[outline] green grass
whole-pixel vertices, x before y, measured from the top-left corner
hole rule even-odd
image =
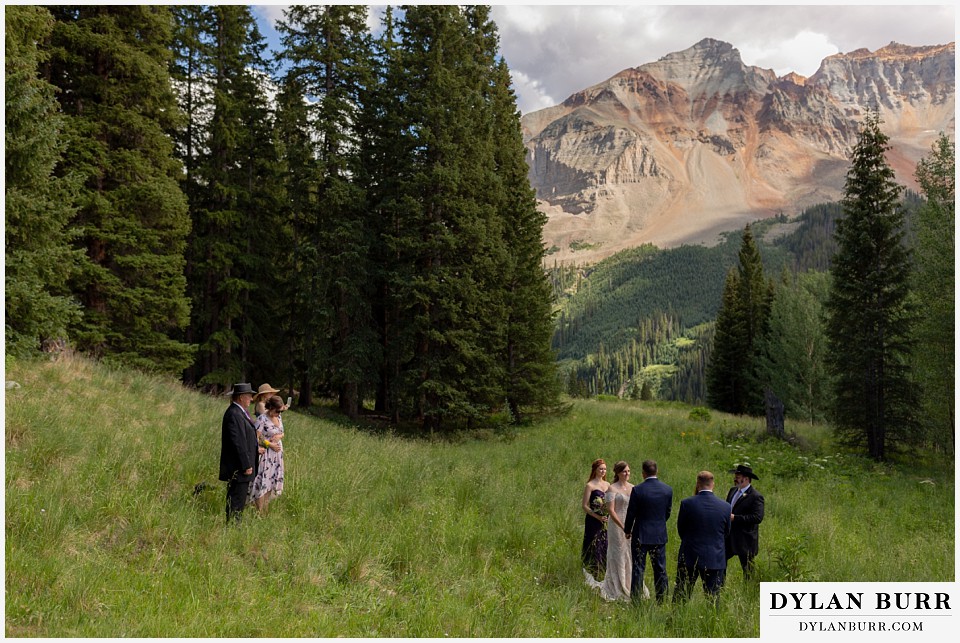
[[[17,637],[587,637],[759,637],[758,586],[744,582],[735,559],[718,609],[696,592],[686,605],[607,605],[583,583],[578,555],[584,522],[579,500],[593,458],[627,459],[636,471],[644,458],[658,459],[662,478],[675,488],[675,511],[669,523],[668,567],[672,589],[676,554],[676,504],[692,491],[697,470],[712,469],[724,494],[732,465],[749,460],[768,503],[758,562],[763,580],[880,581],[948,581],[954,578],[954,464],[929,458],[922,466],[880,465],[831,449],[825,427],[787,426],[803,435],[804,449],[760,439],[761,423],[712,412],[709,422],[688,420],[690,407],[673,403],[576,401],[570,413],[510,435],[449,443],[394,437],[291,412],[286,419],[286,487],[263,520],[248,511],[238,529],[223,526],[224,484],[217,482],[221,416],[227,402],[186,390],[175,382],[66,357],[56,362],[8,363],[6,377],[23,385],[6,395],[6,635]],[[192,489],[203,480],[212,486],[195,498]]]

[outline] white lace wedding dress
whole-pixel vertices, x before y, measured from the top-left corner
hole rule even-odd
[[[594,588],[599,589],[601,597],[609,601],[630,600],[632,558],[630,544],[623,530],[610,518],[607,522],[607,537],[608,535],[606,573],[602,582],[598,581],[585,569],[584,573],[587,584]],[[609,505],[612,499],[613,508],[622,523],[625,519],[629,497],[610,489],[606,496]],[[644,599],[649,598],[649,591],[644,582],[642,593]]]

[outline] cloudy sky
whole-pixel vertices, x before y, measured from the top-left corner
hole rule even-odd
[[[624,69],[653,62],[667,54],[687,49],[706,36],[727,42],[737,48],[746,64],[774,70],[779,76],[792,71],[805,76],[813,75],[824,57],[861,48],[875,50],[893,42],[915,46],[945,44],[956,40],[955,12],[952,5],[911,6],[877,3],[870,4],[781,6],[770,5],[660,4],[637,3],[609,5],[553,2],[549,4],[493,4],[493,15],[501,34],[501,51],[512,71],[519,106],[523,114],[560,103],[572,93],[602,81]],[[282,16],[283,4],[253,5],[266,37],[271,38],[270,22]],[[383,5],[371,5],[371,27],[376,30]]]

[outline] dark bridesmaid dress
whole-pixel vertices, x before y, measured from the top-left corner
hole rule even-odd
[[[598,520],[589,514],[585,514],[584,535],[582,549],[582,564],[597,579],[602,578],[606,565],[607,541],[607,534],[604,523]],[[605,493],[600,490],[592,490],[589,503],[595,514],[606,515],[605,500]]]

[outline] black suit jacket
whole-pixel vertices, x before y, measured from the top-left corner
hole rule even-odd
[[[679,557],[685,566],[706,569],[726,569],[725,542],[730,529],[730,504],[716,497],[711,491],[702,491],[681,501],[677,519],[677,529],[681,539]]]
[[[764,516],[764,497],[751,485],[732,508],[733,518],[731,525],[731,530],[727,540],[727,557],[729,558],[735,555],[748,555],[755,556],[758,552],[759,525],[762,521]],[[731,502],[738,487],[732,487],[727,495],[727,501]]]
[[[257,473],[258,463],[258,448],[255,423],[248,419],[239,405],[232,402],[223,415],[222,426],[222,437],[219,479],[223,481],[227,481],[233,478],[235,473],[237,481],[248,481],[253,479]],[[243,474],[248,468],[253,468],[253,474]]]
[[[668,485],[655,478],[648,478],[641,483],[635,485],[631,493],[625,521],[625,533],[631,534],[631,538],[637,545],[651,545],[666,544],[668,540],[666,522],[671,513],[672,505],[672,488]]]

